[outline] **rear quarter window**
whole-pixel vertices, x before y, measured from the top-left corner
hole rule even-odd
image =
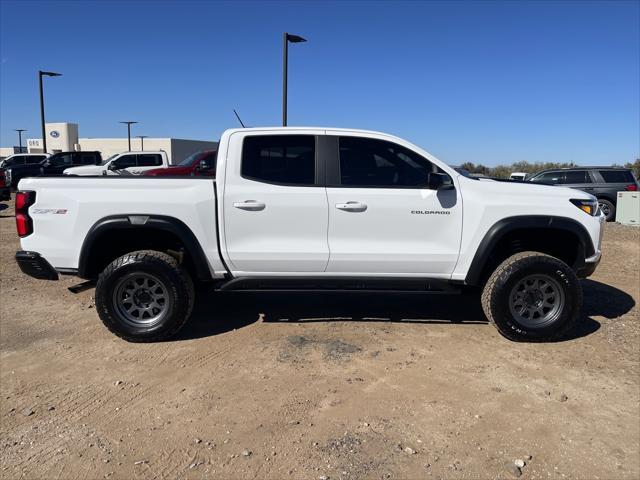
[[[599,170],[600,175],[601,175],[606,183],[636,183],[630,170]]]

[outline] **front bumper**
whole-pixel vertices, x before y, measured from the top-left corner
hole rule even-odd
[[[34,278],[48,280],[58,280],[58,273],[38,252],[22,251],[17,251],[15,257],[16,261],[22,272]]]
[[[584,265],[576,270],[576,275],[580,278],[586,278],[592,275],[595,271],[601,260],[601,253],[599,250],[595,255],[586,259]]]

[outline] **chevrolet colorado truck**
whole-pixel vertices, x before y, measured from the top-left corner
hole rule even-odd
[[[219,144],[215,177],[113,177],[23,178],[16,197],[16,222],[22,250],[15,255],[22,272],[37,278],[56,280],[59,274],[73,274],[86,280],[87,289],[95,285],[96,310],[107,329],[129,341],[157,341],[175,335],[189,318],[194,302],[194,282],[210,282],[214,290],[412,290],[450,293],[468,289],[481,291],[482,310],[503,336],[516,341],[546,341],[563,335],[581,319],[582,289],[578,279],[590,275],[599,263],[603,219],[594,196],[571,188],[467,178],[414,144],[386,134],[359,130],[284,127],[225,130]]]

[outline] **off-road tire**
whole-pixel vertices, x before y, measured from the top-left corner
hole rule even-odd
[[[605,207],[602,212],[606,211],[606,217],[605,217],[607,222],[614,221],[615,219],[616,208],[614,204],[610,201],[606,199],[598,199],[598,204]]]
[[[513,341],[534,342],[553,341],[565,336],[579,321],[583,298],[581,285],[574,271],[566,264],[557,258],[538,252],[522,252],[511,256],[502,262],[491,275],[484,287],[481,297],[482,308],[489,321],[494,324],[500,333],[508,339]],[[564,304],[557,317],[552,323],[538,328],[522,325],[512,313],[509,305],[511,292],[515,285],[529,275],[544,275],[549,277],[559,285],[564,294]]]
[[[180,266],[175,258],[167,254],[151,250],[129,252],[113,261],[103,270],[98,279],[95,292],[95,302],[97,311],[104,325],[114,334],[130,342],[154,342],[164,340],[173,336],[183,327],[192,312],[195,296],[193,282],[188,273]],[[114,302],[114,291],[120,280],[125,276],[136,272],[150,274],[161,280],[167,288],[170,303],[166,315],[157,323],[150,326],[131,326],[120,313]]]

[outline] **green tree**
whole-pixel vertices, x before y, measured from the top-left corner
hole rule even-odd
[[[640,180],[640,158],[637,158],[634,163],[629,162],[625,164],[625,168],[630,168],[633,172],[636,178],[636,179]]]

